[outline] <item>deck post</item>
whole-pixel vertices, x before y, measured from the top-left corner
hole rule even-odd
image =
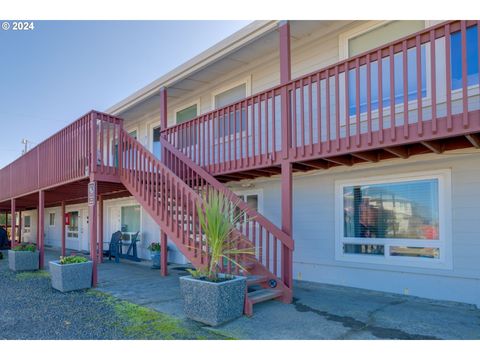
[[[11,200],[11,247],[13,248],[16,244],[16,200],[17,199],[13,198]]]
[[[167,90],[164,86],[160,90],[160,127],[161,131],[167,129],[168,125],[168,116],[167,105],[168,107],[167,98]],[[161,256],[161,276],[168,276],[168,267],[167,269],[168,261],[168,251],[167,244],[168,246],[167,236],[165,232],[160,229]],[[161,153],[162,163],[166,164],[166,158],[163,149],[161,149]]]
[[[21,243],[22,241],[22,212],[23,211],[19,210],[19,216],[18,233],[18,243]]]
[[[96,287],[98,278],[97,269],[97,262],[98,258],[97,249],[97,230],[98,232],[97,223],[97,182],[93,180],[92,174],[90,177],[91,181],[88,185],[88,195],[89,217],[89,225],[90,247],[90,258],[93,264],[92,267],[92,287]]]
[[[99,195],[98,198],[99,198],[98,203],[98,241],[99,245],[98,258],[98,262],[101,263],[103,262],[103,258],[104,236],[103,231],[104,223],[103,212],[104,206],[104,202],[103,195]]]
[[[293,228],[292,177],[292,164],[290,161],[289,156],[291,145],[291,123],[289,107],[290,107],[290,93],[286,86],[283,86],[281,92],[282,109],[281,113],[282,129],[282,152],[281,173],[281,184],[282,230],[286,233],[291,236]],[[279,45],[280,67],[280,79],[281,85],[286,85],[291,81],[291,63],[290,40],[290,23],[282,20],[279,24]],[[292,251],[287,247],[283,245],[282,252],[282,279],[290,289],[292,286],[292,277],[293,267],[292,269],[293,256]],[[291,294],[288,296],[284,296],[282,300],[288,303],[292,301]]]
[[[65,204],[64,200],[61,204],[61,256],[65,258],[66,252],[66,223],[65,216],[66,218],[65,208]]]
[[[40,269],[44,268],[44,234],[45,212],[45,194],[44,190],[39,190],[38,211],[38,223],[37,232],[38,236],[37,241],[37,245],[39,248],[39,265]]]

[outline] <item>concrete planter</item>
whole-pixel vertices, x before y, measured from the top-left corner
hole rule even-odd
[[[238,276],[231,280],[216,283],[195,279],[191,276],[180,277],[181,292],[184,302],[184,310],[187,317],[194,320],[213,326],[217,326],[221,324],[239,317],[243,314],[246,286],[246,277]]]
[[[10,270],[15,271],[35,271],[39,269],[39,252],[37,251],[34,252],[30,251],[18,251],[8,250],[8,258],[9,266]]]
[[[83,263],[69,264],[62,265],[57,261],[50,261],[49,265],[52,287],[59,291],[64,292],[91,288],[92,278],[92,261],[88,261]]]

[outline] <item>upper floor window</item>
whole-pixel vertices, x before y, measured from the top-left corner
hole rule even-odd
[[[417,266],[433,266],[445,265],[447,257],[451,255],[446,246],[450,219],[446,212],[449,189],[449,171],[443,171],[434,173],[414,176],[385,177],[352,182],[337,183],[337,259],[364,262]]]
[[[247,96],[247,84],[246,82],[239,85],[233,87],[227,90],[221,92],[214,95],[214,103],[215,109],[221,108],[233,103],[234,103],[243,99]]]
[[[198,104],[196,103],[183,109],[177,111],[176,114],[176,123],[179,124],[190,120],[193,119],[198,116]]]
[[[136,129],[129,132],[130,137],[131,136],[135,139],[137,139],[137,131]]]
[[[425,21],[413,21],[404,20],[400,21],[394,21],[384,22],[379,25],[370,26],[365,29],[361,29],[359,33],[351,35],[351,37],[347,35],[348,57],[353,57],[367,51],[396,40],[413,33],[420,31],[425,28]]]

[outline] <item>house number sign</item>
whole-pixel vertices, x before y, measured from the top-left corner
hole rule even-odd
[[[88,205],[90,206],[94,206],[96,203],[97,193],[96,182],[90,182],[88,185]]]

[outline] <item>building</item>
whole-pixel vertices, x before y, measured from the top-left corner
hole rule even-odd
[[[17,214],[10,225],[21,229],[16,241],[28,241],[76,250],[101,249],[116,229],[131,234],[140,231],[140,256],[148,258],[147,245],[153,241],[169,242],[168,261],[203,266],[206,254],[194,210],[205,188],[214,188],[231,195],[235,192],[251,215],[237,226],[243,243],[256,246],[256,261],[247,263],[249,271],[266,290],[251,297],[245,311],[251,313],[254,302],[277,298],[288,303],[292,296],[292,279],[297,279],[463,302],[480,306],[480,185],[479,21],[256,21],[105,111],[86,114],[0,171],[0,209]]]

